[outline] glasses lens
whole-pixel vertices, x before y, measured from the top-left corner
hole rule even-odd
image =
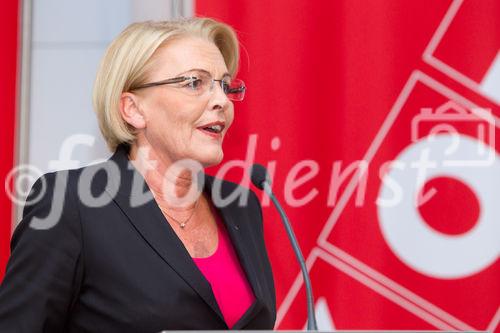
[[[189,78],[184,84],[183,82],[183,88],[184,86],[186,92],[190,94],[195,96],[204,94],[206,91],[210,89],[211,80],[209,76],[203,75],[198,75],[190,77]]]
[[[230,100],[237,101],[242,101],[244,98],[246,89],[245,85],[243,81],[239,79],[235,79],[228,83],[224,82],[224,91]]]

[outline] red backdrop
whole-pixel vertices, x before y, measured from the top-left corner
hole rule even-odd
[[[0,165],[0,179],[5,180],[7,175],[13,166],[14,156],[16,105],[17,64],[18,58],[17,50],[18,40],[18,23],[19,1],[14,0],[4,3],[0,12],[0,29],[3,33],[2,40],[2,52],[0,52],[0,71],[1,75],[0,86],[0,111],[2,115],[2,120],[0,123],[0,150],[2,158]],[[0,192],[0,280],[3,276],[9,253],[9,243],[11,231],[12,213],[12,205],[3,188]]]
[[[475,121],[485,120],[471,112],[475,106],[490,108],[495,116],[499,115],[500,93],[498,86],[492,90],[488,78],[500,76],[492,73],[493,64],[500,65],[500,3],[496,1],[375,1],[316,1],[282,0],[265,1],[197,0],[196,15],[219,18],[236,28],[242,45],[240,77],[248,84],[248,94],[244,102],[238,104],[235,122],[225,141],[225,160],[245,158],[250,135],[257,134],[255,161],[275,166],[274,189],[279,198],[286,202],[285,180],[294,165],[304,160],[314,160],[318,169],[302,168],[298,176],[312,172],[312,178],[292,192],[298,199],[310,193],[314,198],[301,208],[284,203],[310,267],[321,325],[325,328],[354,329],[488,329],[498,331],[500,292],[499,234],[479,233],[479,224],[499,232],[499,215],[490,200],[498,197],[498,177],[489,178],[497,166],[461,168],[456,171],[442,167],[424,184],[438,190],[437,194],[419,208],[418,214],[402,210],[395,220],[396,209],[378,207],[375,202],[385,186],[381,179],[390,173],[382,165],[389,160],[402,160],[411,149],[420,149],[413,137],[412,123],[417,121],[421,107],[430,108],[430,113],[451,115],[464,113],[473,119],[456,127],[461,137],[474,137]],[[272,207],[264,209],[267,242],[275,276],[279,311],[277,327],[281,329],[297,329],[305,326],[305,294],[291,250],[278,216]],[[326,205],[334,161],[342,162],[341,169],[362,158],[370,161],[363,204],[357,205],[352,191],[342,183],[336,205]],[[454,241],[466,240],[470,236],[475,240],[453,253]],[[232,170],[227,177],[237,180],[241,177],[241,170]],[[399,229],[393,224],[399,219],[409,227]],[[279,147],[270,145],[275,137],[280,141]],[[499,139],[485,143],[493,149]],[[413,228],[423,231],[412,239]],[[423,124],[420,135],[432,128]],[[402,178],[412,180],[412,173],[402,174]],[[474,175],[484,175],[480,185]],[[487,129],[497,133],[494,123]],[[446,116],[439,121],[452,124]],[[484,179],[492,185],[484,189]]]
[[[490,79],[498,75],[500,36],[499,3],[495,1],[435,1],[431,3],[414,1],[310,1],[288,0],[259,1],[197,0],[196,13],[218,18],[237,28],[242,45],[241,76],[248,84],[248,97],[237,108],[237,116],[225,145],[226,160],[245,159],[249,140],[256,140],[255,160],[275,169],[274,188],[292,220],[309,265],[315,289],[317,313],[323,328],[353,329],[487,329],[498,332],[500,296],[498,248],[500,232],[486,234],[480,230],[498,231],[499,214],[495,211],[500,185],[495,161],[487,167],[475,166],[470,173],[464,167],[454,170],[443,168],[423,185],[437,189],[437,195],[420,207],[417,213],[427,226],[423,237],[412,229],[415,225],[408,224],[402,233],[391,223],[398,219],[404,224],[415,218],[406,211],[381,208],[376,201],[387,187],[383,180],[388,176],[410,179],[415,175],[383,167],[387,160],[402,161],[426,142],[415,140],[414,135],[425,137],[434,128],[430,120],[451,125],[455,113],[470,117],[453,128],[465,137],[474,137],[477,129],[475,124],[485,120],[470,112],[477,106],[491,109],[495,117],[499,116],[500,94]],[[304,289],[288,242],[275,210],[264,206],[266,236],[276,282],[278,309],[278,329],[302,328],[305,324]],[[2,69],[1,110],[3,117],[0,130],[2,159],[0,172],[3,180],[13,165],[18,27],[18,1],[8,1],[0,13],[4,34],[0,65]],[[327,206],[334,163],[344,171],[350,163],[361,159],[370,161],[364,196],[362,204],[356,203],[355,182],[344,181],[335,202]],[[4,192],[0,193],[0,278],[3,272],[8,254],[12,207]],[[297,198],[312,195],[314,199],[299,208],[291,205],[285,186],[287,177],[301,160],[314,169],[300,168],[298,178],[312,172],[312,178],[290,193]],[[454,240],[464,240],[469,234],[480,246],[462,248],[454,254],[446,254]],[[497,134],[492,141],[474,138],[497,150],[498,137],[497,118],[480,128]],[[233,169],[227,177],[238,180],[243,172]],[[427,115],[420,114],[422,107],[429,108]],[[414,123],[420,126],[417,135],[413,130]],[[430,114],[439,118],[423,119]],[[434,234],[434,244],[427,237]]]

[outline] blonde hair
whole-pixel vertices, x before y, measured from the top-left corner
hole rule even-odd
[[[214,43],[220,50],[230,74],[234,75],[237,71],[239,56],[239,46],[235,31],[228,25],[209,18],[190,18],[170,21],[162,21],[158,22],[150,21],[135,23],[128,26],[108,47],[98,69],[93,90],[93,106],[97,116],[100,129],[109,149],[114,152],[119,144],[131,144],[135,138],[134,128],[125,122],[121,116],[119,108],[121,93],[128,91],[133,87],[146,83],[147,75],[152,63],[152,57],[156,50],[174,38],[185,37],[201,37]]]

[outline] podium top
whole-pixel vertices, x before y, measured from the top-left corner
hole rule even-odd
[[[322,332],[326,333],[330,332],[337,333],[493,333],[489,331],[436,331],[414,330],[380,330],[376,331],[364,330],[349,330],[331,331],[317,330],[316,332]],[[241,330],[235,330],[230,332],[253,333],[278,332],[281,333],[299,333],[308,332],[305,330],[285,330],[281,331],[277,330]],[[211,331],[207,330],[203,333],[226,333],[229,331],[219,330],[213,330]],[[191,331],[162,331],[157,333],[188,332],[193,332]]]

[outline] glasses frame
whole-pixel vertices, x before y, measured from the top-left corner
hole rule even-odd
[[[229,88],[227,85],[225,89],[224,83],[225,83],[224,79],[219,79],[211,78],[211,82],[210,86],[209,91],[212,91],[214,86],[215,82],[219,82],[220,87],[228,98],[229,99],[235,101],[242,101],[244,98],[246,87],[243,81],[239,79],[232,80],[242,82],[242,86],[238,88]],[[179,76],[181,77],[176,77],[154,82],[143,84],[133,88],[129,91],[133,91],[152,87],[180,83],[189,80],[200,79],[196,76]],[[232,93],[241,93],[242,97],[240,98],[235,98],[229,95]]]

